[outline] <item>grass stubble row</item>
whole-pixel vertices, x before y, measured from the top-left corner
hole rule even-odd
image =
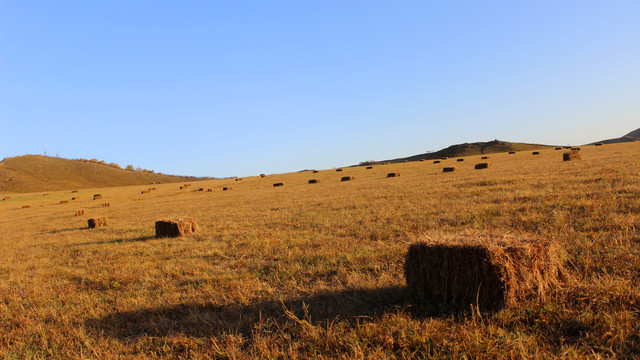
[[[5,200],[0,203],[0,358],[409,358],[442,357],[541,358],[640,357],[640,235],[640,188],[639,143],[581,147],[581,161],[563,161],[561,151],[543,150],[534,157],[531,153],[491,154],[489,168],[478,171],[473,168],[482,159],[472,156],[459,163],[454,159],[361,167],[343,168],[341,175],[332,170],[246,177],[241,182],[231,179],[196,182],[180,190],[177,184],[158,184],[153,192],[141,186],[79,190],[70,204],[58,204],[71,198],[70,191],[26,194],[0,194]],[[492,298],[505,304],[492,311],[482,311],[483,303],[457,305],[452,288],[459,279],[447,280],[438,287],[447,301],[418,300],[406,286],[405,273],[409,246],[420,243],[451,247],[460,241],[474,249],[453,262],[462,275],[475,259],[494,259],[512,282],[507,291]],[[186,217],[197,219],[198,232],[175,238],[155,238],[154,225],[158,219],[177,219]],[[87,230],[86,216],[73,216],[78,208],[86,209],[92,218],[109,217],[109,226]],[[538,255],[550,266],[519,269],[519,260]],[[531,252],[519,245],[539,242],[562,252]],[[218,189],[234,184],[233,191],[198,192],[198,187]],[[442,173],[442,169],[456,163],[456,172]],[[403,176],[387,178],[387,174],[398,172]],[[354,177],[352,181],[339,181],[344,176]],[[277,181],[287,185],[273,188]],[[319,182],[309,186],[311,177]],[[99,192],[101,200],[91,200]]]

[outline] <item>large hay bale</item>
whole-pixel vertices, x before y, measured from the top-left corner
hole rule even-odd
[[[101,205],[104,207],[110,207],[110,203],[108,202],[106,202]]]
[[[156,221],[155,225],[156,233],[156,238],[167,237],[178,237],[197,232],[198,228],[197,224],[195,220],[190,218],[182,218],[184,219],[164,220]]]
[[[310,184],[315,184],[319,182],[319,180],[315,179],[311,179],[307,182]]]
[[[456,162],[462,162],[465,160],[461,158],[460,158],[456,160],[458,161]]]
[[[388,173],[387,176],[387,178],[398,177],[400,176],[400,173],[394,172],[390,173]]]
[[[93,200],[102,199],[102,195],[100,194],[94,194],[93,196]]]
[[[452,239],[445,241],[437,241],[423,242],[411,245],[407,254],[404,268],[408,289],[417,299],[430,302],[442,309],[469,309],[472,304],[484,310],[496,310],[506,306],[512,306],[526,300],[538,302],[546,299],[551,290],[557,287],[562,277],[562,252],[558,247],[547,242],[528,242],[516,240],[494,239]]]
[[[457,169],[454,167],[444,167],[442,172],[444,173],[449,172],[453,172]]]
[[[571,152],[567,152],[563,153],[563,161],[581,160],[581,156],[579,152],[579,151],[569,151]]]
[[[105,217],[96,217],[98,218],[94,218],[88,219],[88,227],[91,228],[98,228],[109,225],[108,224],[108,219]]]
[[[353,180],[356,178],[353,176],[344,176],[346,177],[342,177],[341,180],[341,181],[345,182],[343,181],[348,181]]]
[[[479,163],[475,165],[475,169],[486,169],[490,167],[490,164],[488,163]]]
[[[80,216],[84,215],[88,213],[88,209],[78,209],[77,211],[76,209],[75,216]]]
[[[58,203],[61,204],[67,204],[70,202],[67,200],[62,200]]]
[[[280,183],[275,183],[274,182],[273,187],[280,187],[284,185],[282,182],[278,182]]]

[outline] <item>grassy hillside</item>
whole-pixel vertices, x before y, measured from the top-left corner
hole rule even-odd
[[[598,142],[599,143],[609,144],[627,142],[631,142],[640,141],[640,128],[639,128],[619,138],[603,140]]]
[[[444,157],[460,157],[487,154],[501,153],[513,151],[528,151],[547,148],[550,148],[550,146],[536,144],[516,143],[495,140],[488,142],[484,142],[468,143],[453,145],[444,149],[435,152],[388,160],[369,162],[360,165],[369,165],[387,163],[396,163],[408,161],[430,160],[437,159]]]
[[[35,155],[27,155],[7,158],[0,162],[0,192],[28,192],[94,188],[148,184],[154,182],[182,182],[188,180],[194,180],[194,178],[163,175],[145,172],[124,170],[101,164],[85,161],[73,160]]]
[[[447,358],[535,359],[632,358],[640,357],[640,162],[640,143],[581,147],[582,160],[562,162],[562,152],[547,148],[535,156],[529,152],[489,154],[490,169],[474,170],[480,155],[434,163],[430,161],[359,167],[248,178],[194,182],[193,189],[180,190],[178,184],[161,184],[149,194],[139,193],[148,186],[113,187],[98,190],[60,191],[45,197],[40,193],[14,194],[0,205],[0,358],[13,359],[39,358],[156,359],[342,358],[346,359]],[[402,266],[408,245],[422,238],[481,237],[549,240],[566,251],[564,284],[543,303],[528,301],[494,312],[436,312],[407,296]],[[154,222],[163,218],[193,217],[199,223],[199,232],[182,238],[154,238]],[[101,229],[86,229],[87,217],[108,216],[111,225]],[[87,216],[74,216],[75,209],[88,208]],[[457,166],[456,172],[442,173],[443,166]],[[95,192],[103,193],[100,201],[90,200]],[[386,178],[388,172],[400,172],[400,177]],[[353,181],[341,182],[341,176],[355,176]],[[197,192],[198,187],[213,188],[213,192]]]

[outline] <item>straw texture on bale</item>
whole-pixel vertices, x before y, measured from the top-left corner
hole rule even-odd
[[[453,172],[457,169],[454,167],[444,167],[442,172],[444,173],[449,172]]]
[[[198,228],[197,224],[195,220],[190,218],[182,218],[184,219],[164,220],[156,221],[155,225],[156,233],[156,238],[167,237],[178,237],[197,232]]]
[[[102,206],[105,207],[110,207],[110,203],[106,202],[107,203],[103,203]]]
[[[91,228],[98,228],[109,225],[108,224],[108,219],[105,217],[96,217],[98,218],[94,218],[88,219],[88,227]]]
[[[563,153],[563,161],[581,160],[581,156],[579,152],[577,151],[569,151],[571,152],[567,152]]]
[[[75,216],[79,216],[84,215],[88,213],[88,209],[78,209],[77,211],[76,209]]]
[[[387,178],[395,177],[399,177],[400,175],[400,173],[394,172],[390,173],[388,173],[387,176]]]
[[[61,204],[67,204],[70,202],[67,200],[62,200],[58,203]]]
[[[275,183],[274,182],[273,187],[280,187],[284,185],[282,182],[278,182],[280,183]]]
[[[353,180],[356,178],[353,176],[344,176],[346,177],[342,177],[341,180],[342,181],[348,181]]]
[[[543,302],[559,284],[564,275],[562,267],[563,256],[560,248],[548,242],[536,241],[529,242],[501,239],[464,239],[458,239],[423,242],[411,245],[407,253],[404,267],[406,280],[409,290],[416,299],[432,303],[441,309],[470,309],[471,304],[483,310],[495,310],[527,301]]]
[[[490,164],[488,163],[479,163],[475,165],[475,169],[486,169],[490,167]]]
[[[315,184],[319,182],[317,179],[311,179],[307,182],[310,184]]]

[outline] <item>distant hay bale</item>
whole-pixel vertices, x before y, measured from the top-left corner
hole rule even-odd
[[[603,146],[603,143],[595,143],[597,144],[593,144],[596,146]]]
[[[457,169],[454,167],[444,167],[442,172],[444,173],[449,172],[453,172]]]
[[[475,169],[486,169],[490,167],[490,164],[488,163],[479,163],[475,165]]]
[[[494,239],[450,239],[446,241],[436,241],[416,243],[409,247],[404,266],[406,282],[411,294],[417,299],[434,303],[441,309],[469,309],[472,304],[484,310],[496,310],[506,306],[517,305],[526,300],[538,302],[544,301],[559,284],[563,276],[563,256],[560,248],[548,242],[528,242],[516,240]]]
[[[152,187],[147,189],[150,191],[154,191],[157,189],[154,187]]]
[[[110,203],[108,202],[106,202],[101,205],[104,207],[110,207]]]
[[[72,197],[71,200],[77,200],[80,198],[78,197]]]
[[[108,219],[105,217],[96,217],[98,218],[94,218],[88,219],[88,227],[91,228],[98,228],[109,225],[108,224]]]
[[[340,172],[344,170],[342,168],[338,168],[337,170],[336,168],[336,172]]]
[[[367,166],[366,168],[367,170],[372,169],[374,168],[371,166]]]
[[[436,160],[432,163],[437,164],[442,162],[440,160]]]
[[[184,184],[183,187],[186,187],[184,188],[189,187],[192,185],[190,184]]]
[[[23,205],[22,208],[31,208],[31,206],[29,205]]]
[[[515,151],[512,151],[508,152],[508,154],[516,154],[516,152]]]
[[[232,190],[232,187],[230,186],[226,186],[221,189],[224,191]]]
[[[441,157],[441,160],[446,160],[449,158],[447,157]]]
[[[539,155],[540,153],[536,151],[531,153],[533,154],[531,155]]]
[[[9,196],[5,197],[1,200],[6,201],[11,199],[11,197]]]
[[[93,196],[93,200],[102,199],[102,195],[100,194],[94,194]]]
[[[579,151],[575,151],[571,150],[573,151],[563,153],[563,161],[581,160],[581,156]]]
[[[79,191],[77,190],[72,190],[71,193],[76,193]]]
[[[205,190],[205,188],[199,188],[198,191],[200,191],[204,192]]]
[[[213,189],[211,188],[207,188],[207,190],[205,191],[209,192],[213,192]]]
[[[462,162],[465,160],[463,158],[459,158],[458,160],[457,158],[457,162]]]
[[[185,188],[184,186],[180,186],[179,189],[182,190]]]
[[[482,156],[481,159],[483,160],[488,159],[488,156]]]
[[[263,178],[267,176],[266,174],[260,174],[260,177]]]
[[[408,162],[410,161],[408,160],[403,160],[403,162],[407,163]]]
[[[197,224],[195,220],[190,218],[182,218],[184,219],[164,220],[156,221],[155,225],[156,233],[156,238],[169,237],[178,237],[186,235],[197,232],[198,228]]]
[[[319,180],[315,179],[311,179],[307,182],[310,184],[315,184],[319,182]]]
[[[398,177],[400,176],[400,173],[396,172],[391,172],[393,173],[388,173],[387,176],[387,178]]]
[[[143,190],[142,189],[141,194],[147,194],[151,192],[150,190]]]
[[[78,209],[77,211],[76,209],[75,216],[80,216],[84,215],[88,213],[88,209]]]
[[[318,170],[313,170],[312,174],[313,173],[318,173]]]
[[[572,147],[571,150],[574,151],[580,151],[580,147]]]
[[[278,182],[280,183],[275,183],[274,182],[273,187],[280,187],[284,185],[282,182]]]
[[[67,200],[62,200],[58,203],[61,204],[67,204],[70,202]]]
[[[355,177],[353,176],[344,176],[346,177],[342,177],[341,180],[341,181],[345,182],[343,181],[350,181],[355,179]]]
[[[244,179],[240,178],[236,178],[235,181],[241,181]]]
[[[563,146],[564,149],[570,149],[573,147],[571,146]]]
[[[560,150],[563,148],[561,147],[556,147],[555,150]]]

